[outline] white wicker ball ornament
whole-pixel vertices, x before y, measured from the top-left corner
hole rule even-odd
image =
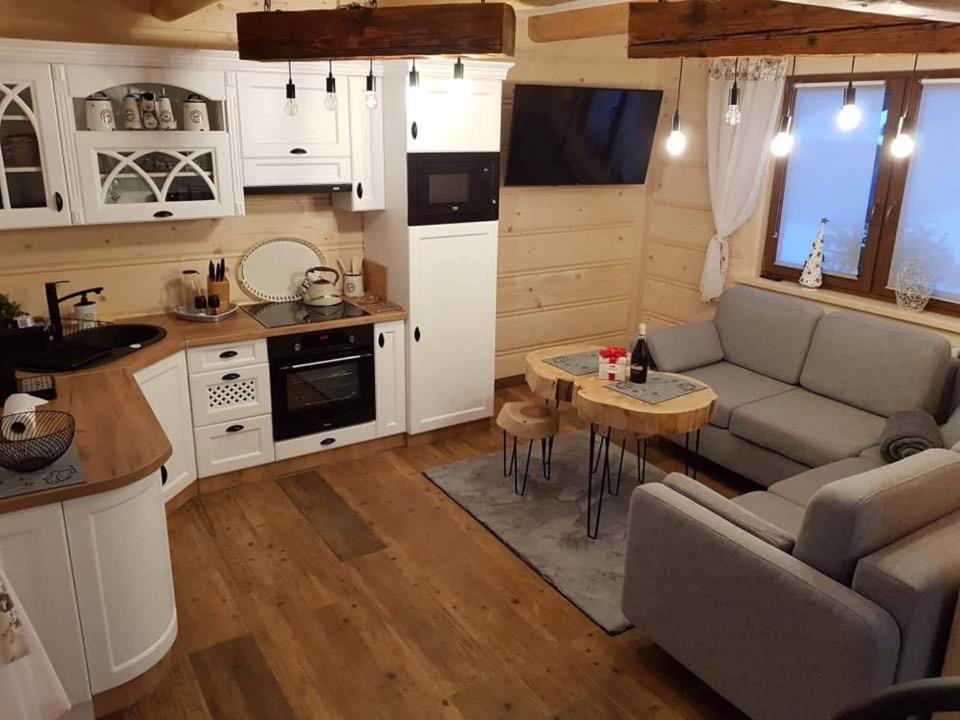
[[[922,265],[914,261],[906,261],[901,264],[896,275],[894,286],[898,306],[904,309],[916,312],[923,311],[931,298],[932,292],[932,280],[929,274]]]

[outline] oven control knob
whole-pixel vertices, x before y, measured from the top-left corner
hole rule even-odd
[[[302,343],[298,341],[299,342],[295,342],[293,346],[293,350],[296,352],[300,352],[302,349]]]
[[[356,343],[356,339],[354,335],[352,334],[350,334],[348,338],[348,342],[352,344]]]

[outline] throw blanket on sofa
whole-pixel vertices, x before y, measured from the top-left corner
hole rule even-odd
[[[921,410],[911,410],[893,414],[888,419],[881,436],[881,452],[886,460],[894,462],[929,449],[942,447],[942,441],[939,429],[934,418],[929,414]]]

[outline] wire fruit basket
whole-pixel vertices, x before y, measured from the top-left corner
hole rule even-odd
[[[71,445],[75,432],[75,420],[69,413],[58,411],[34,411],[36,412],[14,413],[0,418],[0,466],[16,472],[34,472],[51,464],[61,457]]]

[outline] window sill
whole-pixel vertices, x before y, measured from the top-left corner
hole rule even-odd
[[[896,304],[827,289],[807,290],[790,280],[775,281],[757,277],[739,278],[737,283],[806,299],[828,306],[850,309],[894,319],[960,336],[960,318],[930,311],[914,312],[901,309]]]

